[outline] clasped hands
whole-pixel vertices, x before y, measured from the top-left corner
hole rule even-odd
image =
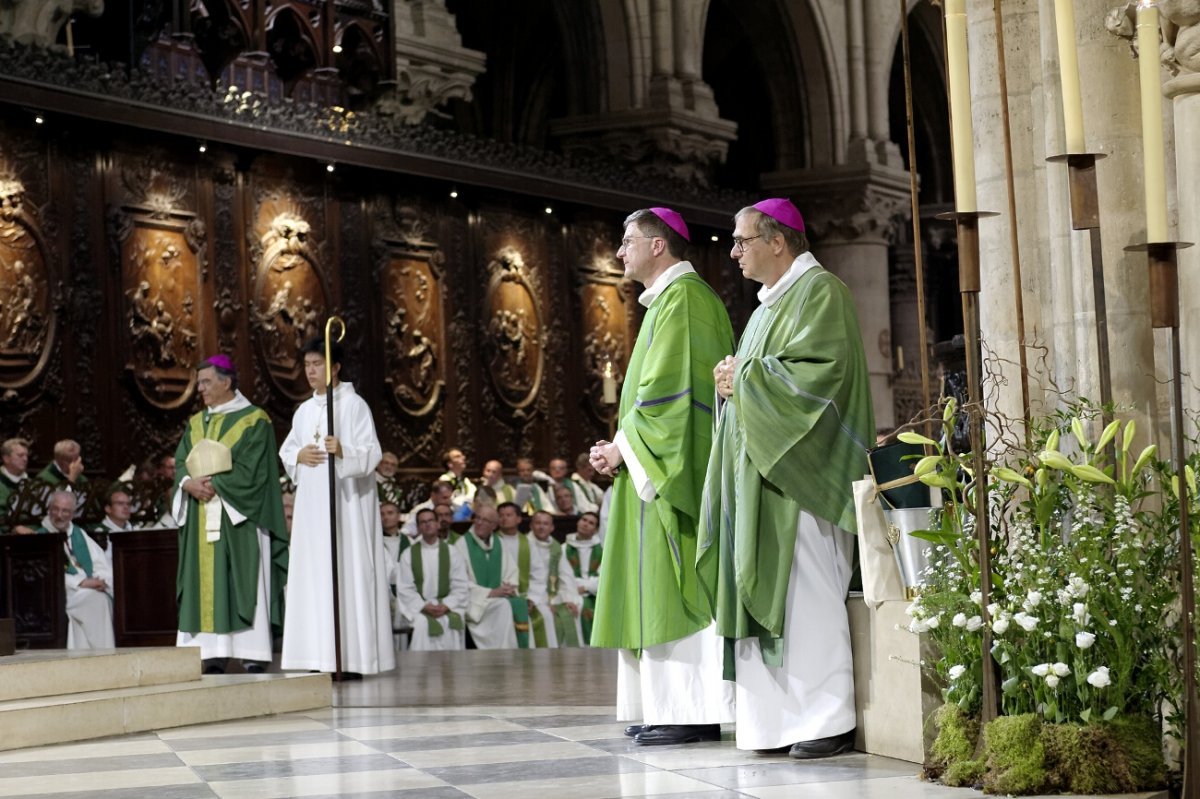
[[[342,457],[342,449],[339,440],[334,436],[325,436],[323,449],[315,444],[305,445],[298,453],[297,461],[300,465],[315,466],[325,462],[329,453],[337,457]]]
[[[491,590],[489,593],[489,597],[512,597],[517,595],[518,593],[517,587],[504,581],[500,586]]]
[[[428,602],[421,611],[429,617],[438,618],[450,613],[450,609],[447,605],[437,602]]]
[[[623,457],[618,446],[614,443],[604,440],[600,440],[589,450],[589,457],[590,465],[599,473],[610,477],[614,475],[623,461]]]
[[[715,366],[713,372],[714,381],[717,392],[723,399],[729,399],[733,393],[733,381],[739,361],[731,355],[726,357]]]

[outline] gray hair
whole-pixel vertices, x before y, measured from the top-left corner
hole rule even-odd
[[[784,225],[774,218],[751,206],[747,206],[738,211],[733,218],[735,223],[742,218],[750,214],[758,215],[755,221],[756,232],[766,242],[774,239],[777,235],[782,237],[788,252],[793,258],[809,250],[809,244],[805,233]]]
[[[685,239],[652,211],[648,209],[640,209],[627,216],[623,223],[623,229],[632,224],[636,225],[638,230],[644,235],[658,238],[662,238],[666,241],[668,253],[676,259],[682,260],[685,256],[688,243]]]

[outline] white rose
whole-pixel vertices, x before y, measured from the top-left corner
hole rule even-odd
[[[964,613],[959,612],[953,618],[951,623],[955,627],[965,627],[967,623],[967,619]]]
[[[1037,626],[1039,622],[1038,618],[1023,612],[1019,612],[1013,616],[1013,620],[1027,632],[1033,631]]]
[[[1069,675],[1071,671],[1067,664],[1060,662],[1056,662],[1050,667],[1054,674],[1061,678]]]
[[[1084,631],[1075,634],[1075,642],[1077,646],[1082,649],[1087,649],[1091,647],[1095,640],[1095,636],[1093,633]]]
[[[1059,677],[1053,674],[1048,674],[1045,679],[1046,685],[1050,688],[1056,688],[1059,683]]]
[[[1026,600],[1029,608],[1033,608],[1038,606],[1042,600],[1042,596],[1041,592],[1035,590],[1028,592]]]
[[[1093,686],[1098,688],[1102,688],[1111,684],[1108,667],[1101,666],[1087,676],[1087,682]]]
[[[1003,635],[1007,630],[1009,626],[1009,619],[1005,616],[998,618],[993,622],[992,627],[993,631],[998,635]]]
[[[1000,604],[993,602],[988,605],[987,608],[989,615],[993,616],[993,617],[997,615],[1000,609]]]
[[[1050,664],[1046,663],[1042,663],[1032,667],[1032,672],[1035,676],[1044,677],[1050,672]]]
[[[964,665],[955,665],[950,668],[948,673],[951,680],[957,680],[965,673],[966,669]]]
[[[1090,622],[1091,618],[1088,612],[1086,604],[1078,602],[1073,604],[1072,618],[1079,626],[1085,626]]]
[[[970,618],[966,621],[966,630],[969,632],[974,632],[980,629],[984,623],[981,616],[975,615]]]
[[[973,603],[977,605],[982,605],[982,592],[977,590],[970,593],[970,598]]]

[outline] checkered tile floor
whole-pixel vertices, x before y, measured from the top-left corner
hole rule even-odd
[[[416,799],[475,797],[482,799],[592,799],[653,796],[724,799],[728,797],[854,799],[917,799],[977,796],[974,792],[921,784],[912,764],[857,753],[812,763],[737,751],[729,731],[722,742],[672,747],[638,748],[625,738],[609,707],[552,706],[486,707],[449,708],[342,708],[253,720],[195,726],[90,742],[0,753],[0,796],[114,797],[129,798],[386,796]]]

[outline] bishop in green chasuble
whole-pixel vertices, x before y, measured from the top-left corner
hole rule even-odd
[[[191,417],[176,452],[176,484],[172,511],[180,526],[177,589],[179,608],[179,645],[200,646],[203,659],[236,657],[256,661],[271,661],[271,628],[281,629],[283,618],[283,591],[287,576],[288,535],[282,505],[273,426],[265,411],[253,405],[213,368],[213,361],[232,370],[232,362],[225,356],[215,356],[200,367],[198,384],[222,382],[229,390],[222,394],[210,385],[205,400],[209,407]],[[230,449],[232,469],[205,477],[189,475],[187,461],[194,446],[206,438]],[[192,490],[205,483],[220,502],[202,501],[186,487],[190,482]],[[219,513],[219,523],[210,517]]]

